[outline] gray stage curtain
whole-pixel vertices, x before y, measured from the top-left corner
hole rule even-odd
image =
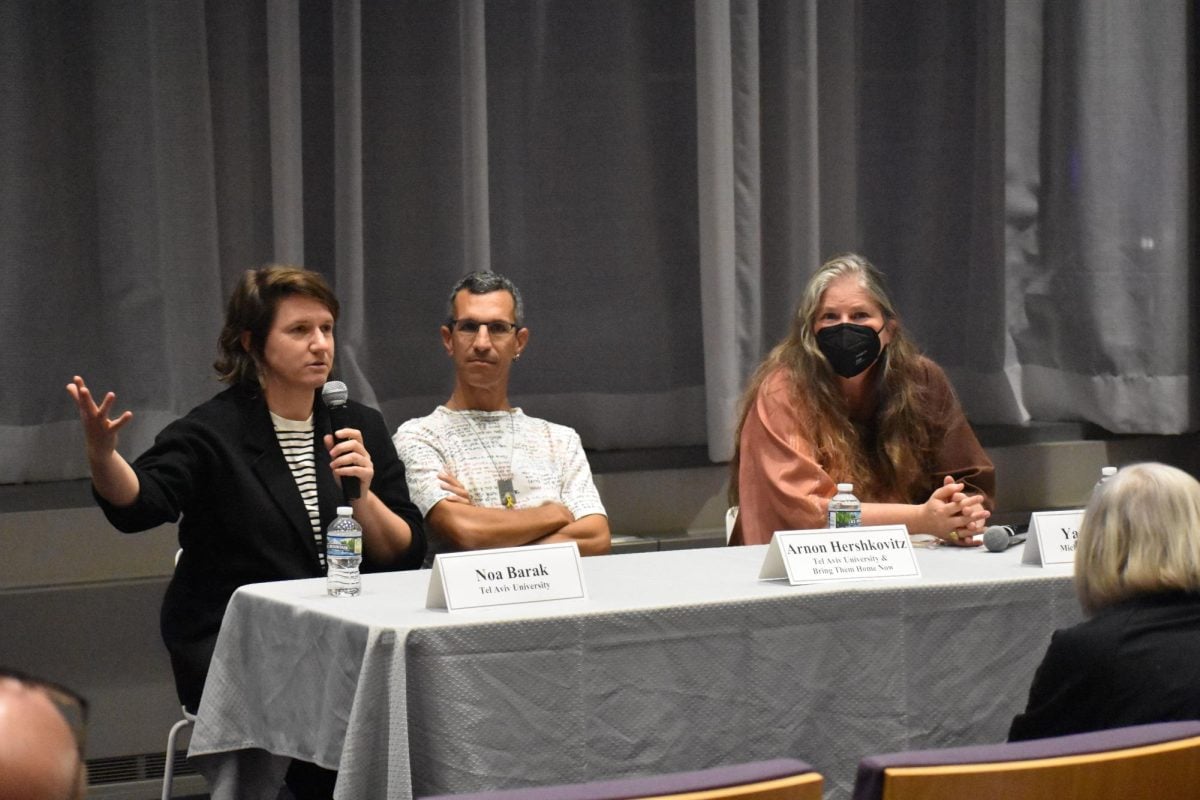
[[[130,456],[144,449],[161,426],[220,389],[210,373],[225,298],[241,270],[270,261],[301,263],[327,274],[343,302],[336,368],[355,396],[380,407],[392,426],[446,399],[452,376],[437,335],[451,283],[468,269],[491,267],[511,275],[525,291],[532,343],[514,378],[513,398],[529,411],[576,427],[591,449],[706,445],[714,461],[729,457],[740,390],[759,359],[784,333],[801,286],[826,255],[863,251],[888,273],[905,325],[950,374],[975,422],[1086,420],[1117,432],[1176,432],[1197,428],[1197,309],[1188,202],[1195,172],[1188,136],[1195,12],[1185,0],[1030,0],[883,2],[828,0],[459,0],[447,3],[394,0],[57,0],[0,0],[0,308],[7,375],[0,387],[0,482],[52,480],[86,475],[78,423],[62,385],[76,372],[137,414],[120,446]]]

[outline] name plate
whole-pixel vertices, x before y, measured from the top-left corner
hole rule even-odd
[[[1029,536],[1027,540],[1022,558],[1022,563],[1042,565],[1073,563],[1079,531],[1084,512],[1083,508],[1072,510],[1045,512],[1036,512],[1031,515]]]
[[[830,581],[865,580],[902,577],[920,577],[919,568],[906,526],[900,525],[885,525],[835,529],[780,531],[775,532],[765,557],[759,576],[760,581],[787,578],[792,585]]]
[[[425,608],[446,608],[449,612],[463,609],[568,599],[586,599],[578,546],[573,542],[437,554],[434,561]]]

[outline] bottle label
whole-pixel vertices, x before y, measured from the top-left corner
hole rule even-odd
[[[327,557],[349,557],[362,555],[362,535],[346,535],[328,534],[327,539]]]
[[[857,509],[852,510],[837,510],[828,512],[828,528],[860,527],[861,511]]]

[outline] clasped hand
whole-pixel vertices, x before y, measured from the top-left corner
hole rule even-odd
[[[951,476],[945,476],[943,485],[935,490],[922,507],[926,530],[921,532],[936,535],[945,544],[956,546],[977,546],[980,542],[973,538],[982,532],[990,513],[983,505],[983,495],[964,493],[965,484],[956,482]]]

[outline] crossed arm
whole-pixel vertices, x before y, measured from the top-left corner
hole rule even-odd
[[[430,527],[464,550],[576,541],[582,555],[606,554],[610,549],[610,535],[607,517],[601,514],[590,514],[577,519],[566,506],[558,502],[549,502],[532,508],[510,509],[480,507],[472,504],[467,490],[453,475],[443,472],[438,475],[441,487],[452,493],[432,507],[426,517]]]

